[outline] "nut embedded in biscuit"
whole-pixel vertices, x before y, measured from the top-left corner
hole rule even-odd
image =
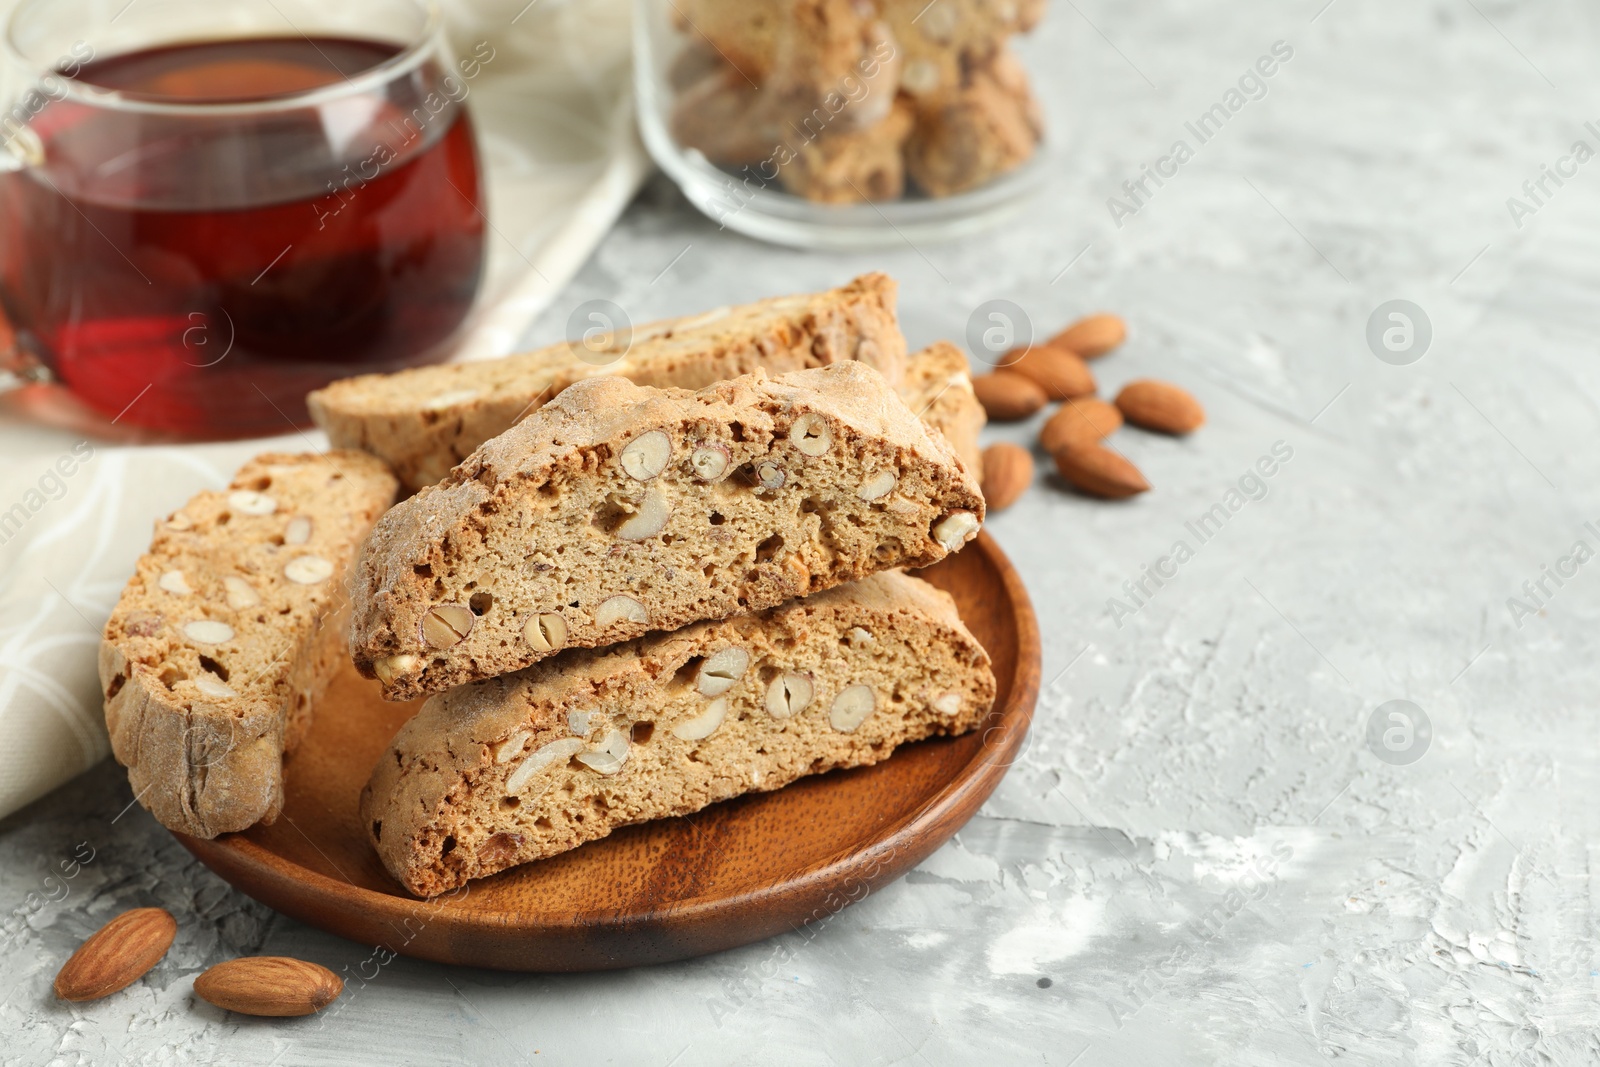
[[[327,580],[334,572],[333,563],[319,556],[308,555],[295,558],[285,566],[284,575],[292,582],[302,585],[315,585]]]
[[[701,442],[695,449],[691,456],[690,464],[697,478],[706,482],[713,482],[721,478],[727,471],[730,465],[730,454],[728,448],[719,442]]]
[[[978,531],[980,523],[975,514],[969,511],[956,511],[945,518],[933,527],[932,534],[934,539],[947,550],[953,552],[957,551]]]
[[[269,516],[277,510],[277,503],[275,499],[257,492],[246,490],[238,490],[229,494],[228,501],[233,508],[243,514],[253,516]]]
[[[602,602],[596,612],[594,619],[596,626],[604,628],[623,621],[645,625],[649,620],[648,610],[637,600],[627,595],[616,595]]]
[[[653,537],[664,529],[671,515],[671,503],[665,492],[655,486],[647,490],[637,512],[618,528],[617,536],[623,540],[636,541]]]
[[[885,496],[895,488],[898,478],[893,470],[885,470],[869,476],[862,484],[857,493],[860,499],[868,501],[878,500]]]
[[[607,776],[613,776],[620,772],[628,757],[630,749],[628,735],[619,730],[613,729],[606,734],[599,749],[579,753],[575,757],[578,761],[597,773]]]
[[[375,675],[383,684],[390,684],[397,678],[410,674],[422,663],[419,657],[407,653],[375,660],[371,666]]]
[[[796,672],[786,672],[772,680],[768,687],[765,700],[765,708],[775,719],[788,719],[801,712],[812,702],[814,691],[813,681],[809,675]]]
[[[565,646],[568,630],[566,623],[562,616],[556,613],[545,613],[530,617],[524,628],[524,635],[529,645],[539,652],[549,652]]]
[[[660,430],[653,430],[639,436],[625,446],[620,455],[621,466],[628,476],[639,481],[648,481],[657,477],[665,470],[671,459],[671,441],[667,434]]]
[[[232,640],[235,635],[234,628],[225,622],[213,620],[197,620],[184,624],[183,633],[195,642],[203,644],[222,644]]]
[[[423,642],[432,648],[443,649],[452,647],[466,638],[473,628],[476,618],[469,607],[456,604],[446,604],[433,607],[423,617],[420,624],[420,631]]]
[[[875,709],[876,697],[872,687],[862,684],[856,684],[845,688],[835,697],[830,712],[830,723],[835,730],[844,733],[853,733]]]
[[[539,771],[567,760],[585,749],[585,742],[579,738],[565,738],[546,744],[534,752],[515,769],[506,781],[506,794],[512,796],[518,795]]]
[[[693,718],[680,723],[672,729],[673,735],[681,739],[695,741],[709,737],[721,726],[728,712],[729,702],[726,697],[718,697],[709,704],[704,712]]]
[[[750,654],[744,649],[734,645],[719,651],[706,659],[697,675],[696,688],[703,695],[710,697],[719,696],[733,687],[743,675],[750,663]]]
[[[763,487],[769,489],[777,489],[783,487],[786,481],[786,473],[782,467],[774,463],[768,462],[760,464],[757,468],[757,476],[759,484]]]
[[[806,413],[797,418],[790,427],[789,440],[799,451],[808,456],[818,457],[827,453],[832,443],[832,435],[825,419],[813,413]]]

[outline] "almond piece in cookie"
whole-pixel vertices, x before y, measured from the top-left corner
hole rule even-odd
[[[778,789],[807,774],[879,762],[901,743],[976,728],[989,711],[997,690],[987,654],[961,623],[949,596],[916,578],[888,572],[754,615],[700,624],[601,650],[576,650],[520,672],[451,690],[427,701],[378,761],[361,800],[361,820],[386,868],[412,893],[429,897],[510,867],[566,851],[630,823],[686,814],[742,793]],[[724,664],[715,686],[700,684],[708,667]]]
[[[852,362],[773,378],[757,373],[699,391],[648,389],[619,378],[589,379],[479,450],[445,480],[394,508],[375,526],[353,585],[352,653],[359,670],[382,680],[387,698],[404,699],[527,666],[557,652],[548,638],[528,639],[532,617],[560,616],[566,647],[591,647],[768,607],[888,568],[932,565],[976,535],[984,510],[978,485],[941,436],[930,434],[875,370]],[[640,437],[660,433],[669,440],[667,464],[644,482],[620,459]],[[708,480],[698,454],[727,455],[721,475]]]
[[[397,481],[381,462],[364,453],[335,451],[324,455],[262,455],[241,468],[228,490],[201,493],[161,524],[105,627],[99,658],[107,724],[115,757],[127,768],[134,795],[167,828],[204,839],[274,821],[283,803],[282,761],[309,725],[311,709],[346,654],[348,604],[343,582],[363,537],[396,497]]]
[[[871,273],[833,291],[776,298],[653,323],[595,339],[592,349],[562,343],[503,359],[422,367],[384,375],[368,375],[337,381],[307,397],[311,413],[335,447],[362,449],[386,461],[410,491],[438,482],[462,459],[579,379],[619,374],[643,385],[698,388],[762,368],[776,374],[855,359],[873,366],[894,384],[901,381],[906,347],[895,316],[896,283],[885,275]]]

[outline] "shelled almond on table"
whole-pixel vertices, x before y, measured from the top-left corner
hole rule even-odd
[[[1104,499],[1127,499],[1151,488],[1133,462],[1104,442],[1126,424],[1171,436],[1187,435],[1205,424],[1204,408],[1188,391],[1170,383],[1146,379],[1128,383],[1111,404],[1095,396],[1098,386],[1087,362],[1111,354],[1127,337],[1126,323],[1115,314],[1097,313],[1078,320],[1041,343],[1005,354],[998,370],[973,378],[973,392],[994,422],[1017,421],[1033,416],[1051,400],[1063,401],[1039,431],[1039,445],[1051,456],[1061,478],[1083,494]],[[1015,490],[1020,462],[1007,450],[995,462],[997,473],[992,479],[996,496],[988,502],[991,511],[1003,510],[1021,494]],[[985,452],[985,489],[990,490],[989,455],[998,445]]]
[[[171,946],[177,931],[176,919],[163,908],[147,907],[127,911],[108,922],[82,943],[59,971],[54,982],[54,991],[60,999],[77,1002],[100,999],[126,988],[157,965]]]
[[[999,442],[984,450],[982,487],[987,507],[991,511],[1003,510],[1015,502],[1032,483],[1034,472],[1033,458],[1026,449],[1008,442]]]

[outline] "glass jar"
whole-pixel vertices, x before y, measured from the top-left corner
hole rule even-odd
[[[723,226],[768,241],[801,247],[860,249],[918,240],[942,240],[982,230],[1022,207],[1043,179],[1044,118],[1010,39],[1036,24],[1046,0],[749,0],[634,0],[636,83],[641,129],[649,152],[699,210]]]

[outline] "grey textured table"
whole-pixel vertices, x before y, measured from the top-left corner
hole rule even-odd
[[[685,964],[579,977],[512,976],[400,961],[363,967],[371,951],[274,916],[199,867],[138,807],[109,763],[0,825],[0,905],[7,914],[83,841],[94,851],[64,899],[9,921],[0,940],[0,1061],[15,1062],[830,1064],[1025,1062],[1064,1064],[1581,1064],[1600,1058],[1593,866],[1597,791],[1594,664],[1600,597],[1599,466],[1600,164],[1571,156],[1576,140],[1595,150],[1596,6],[1499,0],[1219,2],[1060,0],[1026,49],[1058,133],[1051,189],[1029,216],[978,240],[850,257],[791,253],[718,232],[657,180],[534,333],[550,339],[582,299],[615,299],[637,320],[839,281],[868,268],[897,275],[911,341],[963,336],[970,313],[987,299],[1013,299],[1047,330],[1089,310],[1115,308],[1132,323],[1129,345],[1097,368],[1107,390],[1145,374],[1189,384],[1209,407],[1211,425],[1186,442],[1125,433],[1117,441],[1156,487],[1134,502],[1108,506],[1066,493],[1051,475],[989,526],[1027,576],[1046,633],[1044,692],[1030,749],[973,823],[920,868],[822,928]],[[292,953],[353,976],[336,1013],[300,1022],[248,1021],[194,1001],[190,981],[206,965],[237,953]],[[52,974],[79,939],[122,907],[167,906],[182,924],[176,947],[149,979],[112,1000],[68,1008],[48,995]],[[1432,324],[1426,356],[1405,366],[1379,361],[1366,340],[1368,316],[1391,299],[1414,301]],[[1278,40],[1294,52],[1204,145],[1188,129]],[[1106,200],[1182,138],[1195,153],[1116,226]],[[1139,604],[1123,589],[1184,541],[1189,556]],[[1411,700],[1431,721],[1431,738],[1385,716],[1369,742],[1368,721],[1388,700]],[[1289,461],[1229,497],[1277,441]],[[1221,502],[1228,519],[1202,541],[1189,525]],[[990,429],[988,439],[1032,440],[1030,425]]]

